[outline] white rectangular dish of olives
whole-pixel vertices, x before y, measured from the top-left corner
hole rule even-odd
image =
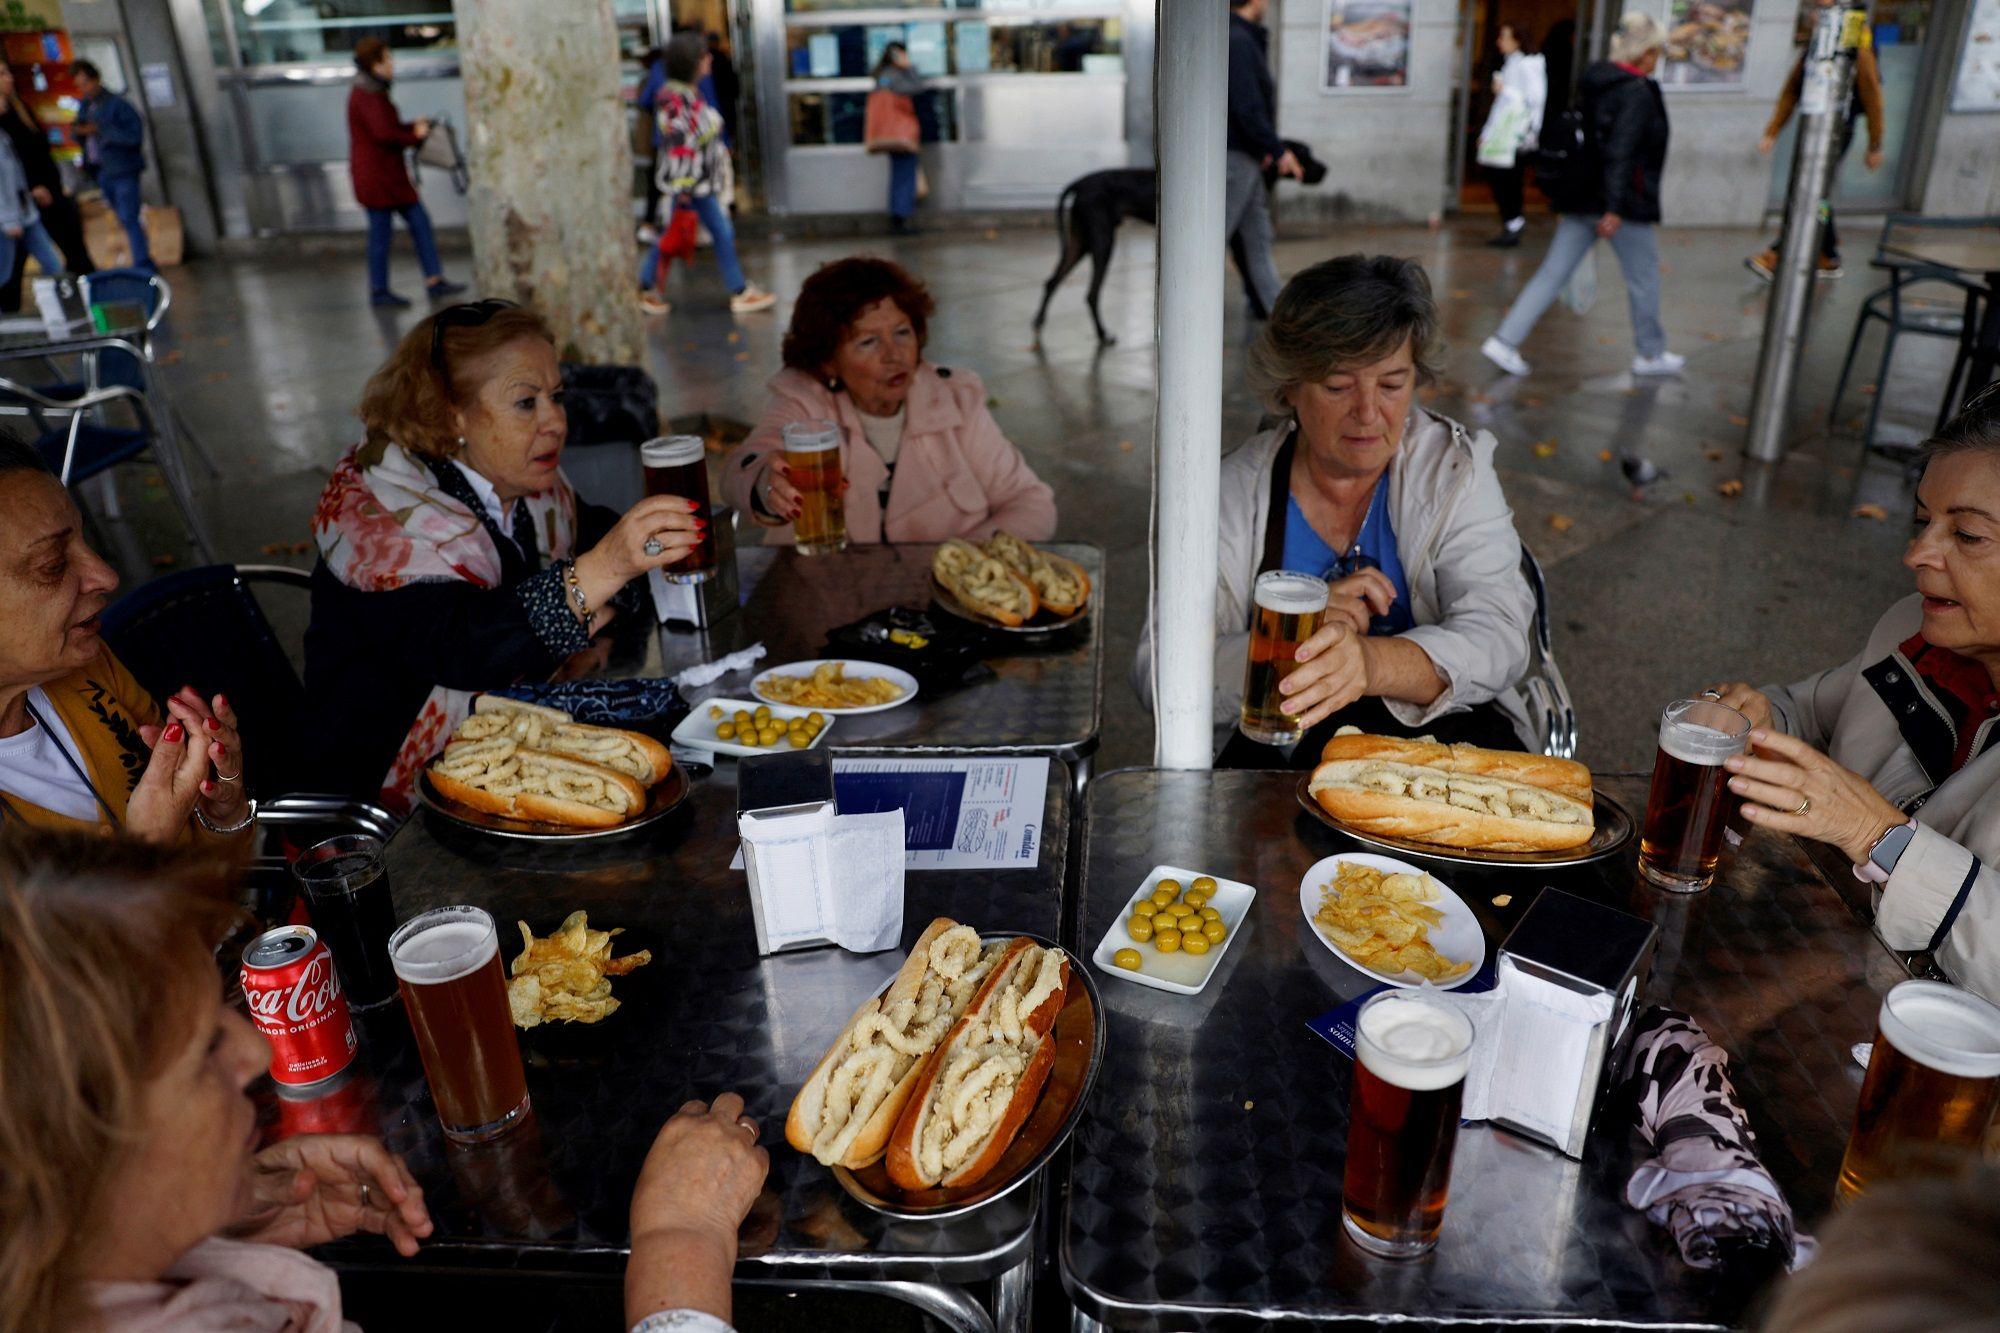
[[[1186,995],[1201,993],[1241,929],[1257,890],[1250,885],[1164,864],[1154,868],[1127,902],[1093,953],[1092,962],[1103,973],[1126,981]],[[1189,949],[1190,930],[1201,944]],[[1199,925],[1192,927],[1183,924],[1191,919]]]
[[[816,710],[757,701],[716,698],[696,703],[687,717],[673,731],[671,740],[680,747],[742,757],[814,748],[822,742],[836,719]]]

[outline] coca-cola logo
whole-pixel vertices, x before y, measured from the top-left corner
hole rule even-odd
[[[246,1002],[254,1017],[261,1020],[296,1023],[317,1021],[341,996],[339,981],[327,955],[311,958],[300,971],[289,989],[251,989],[246,992]]]

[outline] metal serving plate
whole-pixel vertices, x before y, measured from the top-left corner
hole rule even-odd
[[[1310,772],[1301,777],[1295,792],[1302,808],[1332,829],[1359,842],[1402,855],[1449,864],[1555,867],[1589,864],[1618,854],[1634,836],[1636,826],[1628,811],[1601,790],[1593,789],[1594,831],[1591,839],[1580,847],[1555,851],[1521,852],[1450,848],[1354,829],[1326,812],[1310,794]]]
[[[1068,628],[1089,616],[1092,610],[1092,602],[1087,600],[1086,604],[1068,617],[1046,616],[1040,613],[1033,619],[1019,626],[1009,626],[979,613],[963,603],[933,576],[931,590],[934,604],[949,615],[995,633],[1029,636],[1045,636]],[[1093,599],[1097,591],[1092,588]]]
[[[580,828],[529,821],[475,811],[453,803],[436,792],[429,782],[427,772],[420,776],[416,791],[420,802],[441,819],[484,837],[522,842],[563,844],[611,841],[640,835],[665,818],[685,800],[692,787],[691,779],[680,763],[674,762],[668,776],[650,789],[647,807],[632,819],[611,828]]]
[[[1055,1061],[1036,1105],[1005,1154],[988,1174],[965,1186],[906,1193],[890,1181],[884,1161],[856,1170],[836,1166],[831,1172],[843,1189],[860,1204],[887,1217],[910,1220],[939,1220],[970,1212],[1010,1193],[1034,1177],[1066,1141],[1076,1125],[1101,1065],[1105,1048],[1105,1026],[1096,983],[1083,957],[1069,952],[1071,980],[1065,1002],[1049,1037],[1056,1043]],[[982,936],[984,944],[1024,937],[1017,933]],[[1056,947],[1044,937],[1026,935],[1044,947]],[[887,990],[893,976],[876,994]]]

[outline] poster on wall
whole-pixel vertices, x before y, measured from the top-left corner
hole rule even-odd
[[[1989,112],[2000,111],[2000,0],[1973,0],[1954,85],[1952,111]]]
[[[1662,86],[1724,90],[1742,88],[1751,30],[1752,0],[1670,0],[1667,13],[1668,34],[1657,76]]]
[[[1327,0],[1324,38],[1323,93],[1373,89],[1400,89],[1408,86],[1408,77],[1412,0]]]

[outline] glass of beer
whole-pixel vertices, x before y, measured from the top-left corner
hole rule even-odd
[[[1474,1029],[1462,1010],[1442,1000],[1399,988],[1376,995],[1362,1006],[1355,1023],[1356,1058],[1347,1137],[1342,1212],[1346,1232],[1361,1249],[1386,1258],[1414,1257],[1434,1248],[1441,1227]]]
[[[787,478],[801,496],[801,511],[793,522],[796,550],[807,555],[844,551],[847,544],[840,451],[841,434],[837,423],[825,420],[811,420],[787,424],[782,431]]]
[[[397,980],[389,959],[388,943],[394,924],[395,912],[380,840],[368,835],[341,835],[314,845],[293,862],[292,871],[305,893],[314,928],[329,949],[350,1009],[359,1013],[386,1004],[397,996]]]
[[[687,556],[661,568],[664,579],[677,584],[698,584],[714,578],[717,566],[717,551],[713,528],[705,443],[700,436],[680,435],[651,439],[640,447],[646,496],[673,495],[695,502],[694,517],[710,523]]]
[[[1295,669],[1298,646],[1319,630],[1329,595],[1328,583],[1313,575],[1291,571],[1267,571],[1257,577],[1253,593],[1254,611],[1239,728],[1251,740],[1270,745],[1287,745],[1298,741],[1304,733],[1296,718],[1283,711],[1279,683]]]
[[[1845,1202],[1882,1179],[1949,1172],[1968,1158],[1977,1158],[2000,1104],[2000,1008],[1973,993],[1940,982],[1912,980],[1899,983],[1883,999],[1874,1043],[1838,1181],[1838,1197]]]
[[[1726,760],[1746,751],[1751,723],[1743,714],[1713,699],[1702,698],[1672,702],[1662,714],[1656,758],[1642,830],[1639,867],[1646,880],[1676,893],[1705,890],[1713,880],[1727,818],[1728,772],[1723,766]]]
[[[503,976],[495,924],[489,913],[472,906],[453,906],[424,912],[399,926],[389,940],[390,955],[444,1132],[454,1142],[482,1142],[504,1133],[527,1114],[529,1103],[522,1063]]]

